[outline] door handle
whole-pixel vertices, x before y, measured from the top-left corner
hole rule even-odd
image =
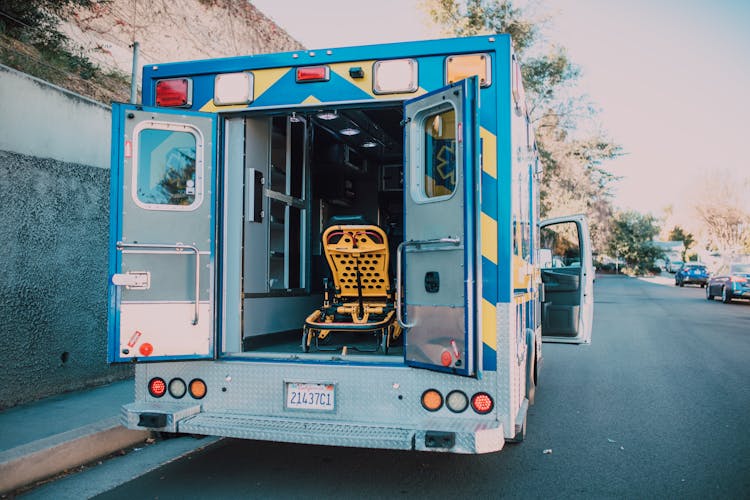
[[[194,314],[193,325],[197,325],[199,320],[199,302],[200,286],[199,282],[200,276],[200,252],[197,246],[180,244],[171,245],[167,244],[154,244],[126,243],[118,241],[115,247],[119,250],[131,249],[142,250],[165,250],[188,251],[195,253],[195,291]],[[115,275],[113,275],[113,282],[116,286],[115,279]]]
[[[130,272],[119,274],[114,274],[112,277],[112,284],[119,286],[124,286],[129,290],[146,290],[150,289],[150,272],[144,271],[128,271]]]

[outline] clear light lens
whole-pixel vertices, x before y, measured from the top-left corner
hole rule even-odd
[[[374,64],[373,71],[373,91],[375,94],[408,93],[415,92],[418,87],[418,68],[417,61],[413,59],[401,59],[397,60],[379,61]]]
[[[456,390],[449,393],[446,398],[446,405],[451,412],[459,413],[465,411],[469,403],[467,395],[461,391]]]
[[[230,73],[217,75],[215,79],[214,96],[214,104],[218,106],[225,105],[248,104],[252,102],[254,98],[253,92],[254,78],[252,73],[241,72],[243,73]]]
[[[437,411],[442,407],[443,401],[442,395],[437,390],[433,389],[429,389],[424,392],[421,398],[422,405],[426,410],[431,411]]]
[[[170,380],[168,388],[170,395],[175,398],[178,399],[182,398],[185,394],[187,389],[185,382],[182,379],[177,378]]]

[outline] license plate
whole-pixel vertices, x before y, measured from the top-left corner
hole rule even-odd
[[[334,411],[335,407],[335,388],[333,384],[317,384],[288,382],[286,385],[286,400],[285,404],[287,409],[292,409],[322,411]]]

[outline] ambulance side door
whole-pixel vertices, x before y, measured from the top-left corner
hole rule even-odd
[[[214,357],[214,272],[215,242],[216,120],[214,115],[183,110],[169,110],[114,103],[113,112],[111,191],[111,221],[109,250],[108,357],[110,362],[201,359]]]
[[[540,237],[539,262],[544,293],[541,308],[543,341],[579,343],[590,343],[593,323],[594,283],[595,274],[588,225],[584,215],[571,216],[545,220],[540,223]]]

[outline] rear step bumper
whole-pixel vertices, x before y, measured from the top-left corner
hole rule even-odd
[[[143,422],[168,422],[164,427],[151,429],[163,431],[269,441],[319,445],[444,452],[473,454],[497,451],[504,447],[503,426],[497,422],[487,422],[491,427],[476,424],[457,426],[453,424],[450,429],[413,429],[388,426],[284,418],[262,417],[230,412],[212,412],[200,413],[200,407],[166,403],[157,407],[153,404],[132,403],[123,407],[123,422],[126,427],[134,429],[143,429]],[[158,419],[153,416],[157,413],[166,413],[166,418]]]

